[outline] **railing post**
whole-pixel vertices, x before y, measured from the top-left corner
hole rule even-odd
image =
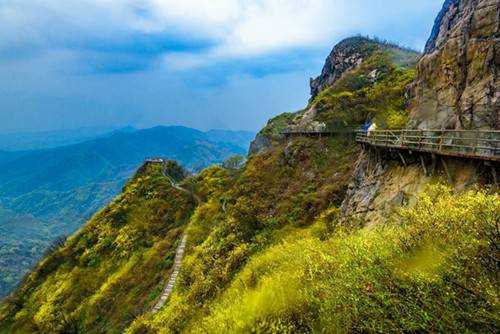
[[[445,133],[443,128],[442,130],[441,128],[441,132],[439,144],[439,148],[438,149],[440,153],[442,151],[442,147],[444,140]]]
[[[473,152],[475,156],[477,153],[477,148],[479,144],[479,130],[476,130],[475,133],[475,143]]]

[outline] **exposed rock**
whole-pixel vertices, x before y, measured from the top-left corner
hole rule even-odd
[[[500,2],[496,0],[447,0],[435,23],[431,36],[426,46],[426,53],[417,66],[417,78],[411,89],[410,118],[410,126],[414,128],[481,129],[500,129],[500,84],[498,79],[500,64]]]
[[[430,38],[426,46],[426,53],[417,65],[417,78],[410,90],[410,127],[424,129],[440,128],[459,129],[500,129],[499,117],[500,113],[499,67],[500,63],[500,0],[447,0],[437,19]],[[387,156],[376,163],[365,151],[357,164],[354,177],[342,206],[343,218],[356,218],[374,223],[383,222],[397,208],[405,204],[413,205],[418,194],[424,191],[429,183],[448,180],[448,176],[440,162],[433,176],[426,176],[416,156],[405,166]],[[476,183],[489,183],[487,175],[492,172],[491,168],[470,161],[448,158],[446,164],[452,179],[450,183],[456,189],[465,189]],[[499,169],[494,169],[492,173],[497,173]]]
[[[346,72],[353,69],[361,64],[365,58],[372,54],[377,47],[376,42],[375,42],[363,37],[352,37],[342,41],[335,46],[327,58],[324,66],[321,75],[315,79],[311,79],[310,83],[312,99],[318,95],[321,91],[330,86]]]
[[[373,155],[370,162],[365,151],[359,159],[354,173],[354,177],[341,207],[342,220],[360,220],[376,224],[385,222],[397,209],[404,205],[414,206],[418,195],[426,190],[428,184],[446,181],[446,173],[442,167],[438,166],[433,176],[426,176],[420,164],[414,163],[406,167],[397,161],[385,161],[374,163]],[[472,185],[484,183],[485,170],[478,169],[474,161],[467,161],[448,159],[447,164],[450,172],[453,176],[453,182],[449,185],[458,190],[469,189]]]
[[[271,145],[272,144],[272,140],[264,135],[259,133],[256,137],[254,141],[251,142],[249,149],[249,155],[256,154],[260,152]]]
[[[326,60],[320,76],[310,81],[311,97],[312,101],[320,92],[329,87],[339,79],[345,73],[357,67],[377,51],[384,51],[388,53],[395,64],[403,68],[414,67],[420,56],[418,52],[384,41],[362,37],[351,37],[342,41],[335,46]],[[377,79],[377,72],[371,72],[370,79],[374,81]]]

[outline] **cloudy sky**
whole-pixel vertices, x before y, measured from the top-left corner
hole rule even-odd
[[[295,111],[305,106],[309,95],[309,78],[318,74],[326,57],[335,43],[354,34],[377,36],[422,50],[443,0],[402,1],[398,0],[109,0],[1,0],[0,8],[0,133],[100,126],[120,127],[130,125],[138,127],[178,124],[204,129],[215,128],[256,130],[263,126],[268,118],[285,111]]]

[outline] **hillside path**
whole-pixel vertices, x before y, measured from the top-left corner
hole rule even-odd
[[[184,234],[180,243],[176,251],[176,254],[174,262],[173,269],[172,273],[164,290],[155,306],[153,307],[152,312],[154,314],[161,310],[165,304],[172,291],[178,275],[180,271],[184,254],[186,244],[187,240],[187,234]]]
[[[186,231],[182,237],[181,241],[177,248],[172,272],[169,279],[167,284],[160,297],[158,301],[153,308],[151,312],[153,314],[155,314],[161,310],[164,306],[169,297],[172,292],[178,276],[182,266],[182,262],[184,255],[187,240],[188,236]],[[173,188],[187,194],[195,199],[199,206],[202,202],[200,197],[192,192],[178,185],[172,177],[170,177],[163,169],[162,173],[170,182]]]

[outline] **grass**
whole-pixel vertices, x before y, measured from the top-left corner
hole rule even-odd
[[[33,332],[54,333],[121,333],[134,318],[152,307],[160,286],[171,270],[177,240],[190,216],[194,205],[188,196],[173,189],[167,179],[162,176],[159,165],[149,165],[142,167],[117,199],[102,210],[61,248],[41,262],[16,293],[5,302],[0,312],[0,332],[17,333]]]

